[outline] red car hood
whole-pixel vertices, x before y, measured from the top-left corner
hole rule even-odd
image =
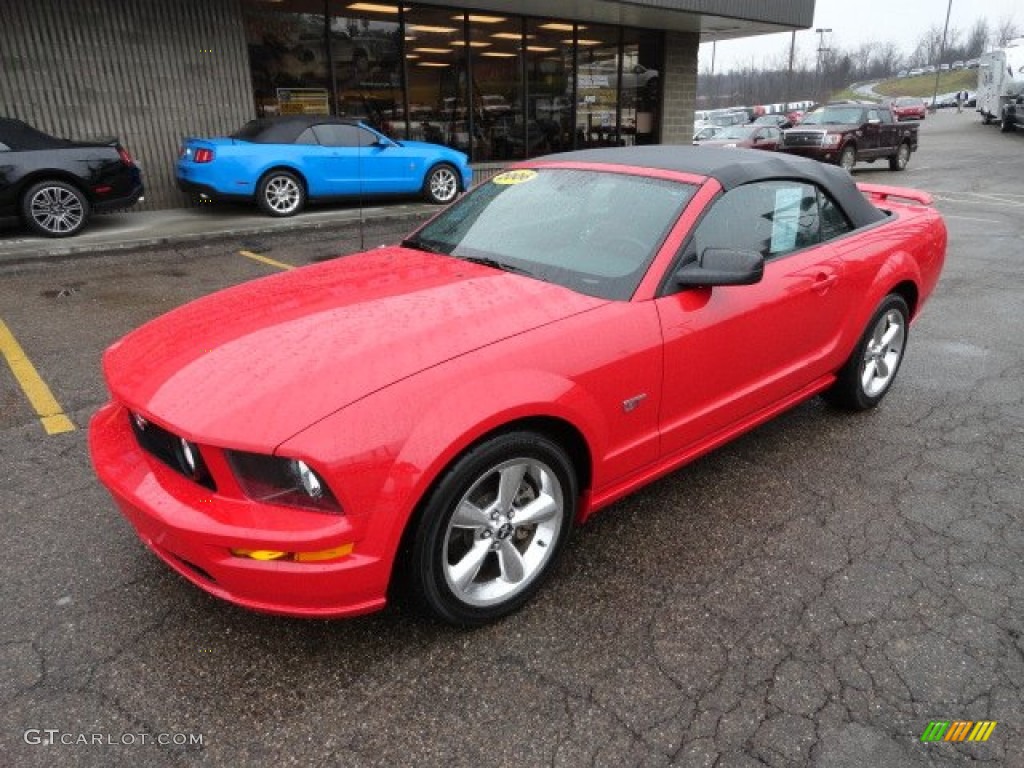
[[[548,283],[447,257],[394,247],[359,254],[250,282],[194,301],[140,327],[109,348],[104,357],[104,371],[114,399],[193,440],[244,450],[268,451],[316,421],[366,395],[445,360],[606,303]]]

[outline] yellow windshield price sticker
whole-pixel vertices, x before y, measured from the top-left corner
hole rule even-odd
[[[515,170],[504,172],[494,177],[492,180],[495,184],[504,185],[512,185],[524,183],[534,179],[538,175],[536,171],[527,169]]]

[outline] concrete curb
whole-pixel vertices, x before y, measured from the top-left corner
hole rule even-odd
[[[195,230],[135,236],[115,224],[106,232],[87,240],[53,240],[31,236],[6,241],[0,237],[0,268],[67,260],[79,256],[232,239],[257,235],[272,235],[281,233],[326,230],[345,230],[359,226],[360,216],[357,210],[345,209],[340,211],[310,211],[296,218],[284,219],[262,219],[246,214],[244,223],[234,225],[228,216],[205,220],[201,214],[194,214]],[[424,219],[442,209],[427,203],[389,207],[376,207],[364,210],[361,218],[364,225],[409,219]],[[128,213],[124,215],[126,223],[134,223],[144,216],[154,221],[153,229],[159,229],[162,219],[182,218],[188,223],[189,211],[174,211]]]

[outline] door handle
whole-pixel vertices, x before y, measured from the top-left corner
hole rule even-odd
[[[838,280],[838,275],[834,274],[819,273],[816,277],[812,288],[819,293],[824,293],[834,285]]]

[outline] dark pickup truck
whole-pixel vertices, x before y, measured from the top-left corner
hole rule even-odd
[[[783,131],[779,151],[810,157],[820,161],[839,165],[848,171],[859,161],[873,162],[880,158],[888,158],[890,170],[903,171],[918,145],[918,124],[897,122],[889,108],[878,104],[840,103],[827,105],[807,115],[799,125]]]

